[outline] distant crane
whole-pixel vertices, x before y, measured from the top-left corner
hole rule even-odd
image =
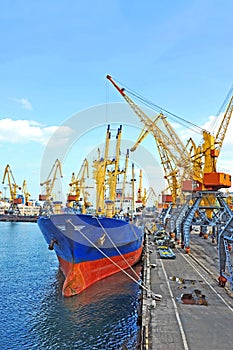
[[[22,190],[24,195],[25,203],[26,206],[29,205],[29,199],[31,195],[28,191],[27,186],[26,180],[24,180],[23,183]]]
[[[86,213],[86,208],[91,206],[91,204],[88,200],[88,196],[89,194],[85,189],[89,187],[85,186],[85,181],[86,177],[89,178],[89,167],[88,160],[85,158],[80,169],[78,174],[76,178],[75,173],[72,173],[72,176],[71,181],[69,185],[70,186],[70,190],[67,199],[68,203],[71,203],[72,208],[79,206],[78,201],[79,203],[82,199],[83,200],[83,204],[81,208],[82,214]]]
[[[142,169],[140,169],[139,178],[139,185],[137,193],[137,198],[136,203],[141,203],[141,206],[144,207],[145,207],[146,203],[146,191],[145,187],[143,191],[142,184]]]
[[[146,193],[146,206],[158,207],[158,201],[157,196],[153,188],[151,187],[150,186]]]
[[[52,192],[54,188],[55,181],[60,174],[60,178],[64,177],[63,176],[62,174],[62,170],[61,161],[60,163],[59,159],[56,159],[49,174],[47,178],[44,182],[40,183],[41,186],[44,186],[45,190],[45,194],[40,194],[39,196],[39,200],[44,201],[43,210],[47,212],[49,211],[53,212],[53,208],[52,203],[53,199],[52,196]]]
[[[17,214],[21,213],[20,212],[18,207],[19,206],[17,205],[22,203],[22,198],[18,197],[17,196],[17,191],[18,189],[21,190],[21,187],[17,185],[12,172],[9,164],[7,164],[5,168],[4,174],[3,177],[2,184],[4,184],[7,177],[7,180],[10,192],[9,203],[10,201],[9,213],[10,211]]]

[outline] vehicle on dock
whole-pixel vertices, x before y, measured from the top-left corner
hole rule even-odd
[[[160,258],[165,259],[175,259],[176,257],[175,253],[172,250],[172,249],[166,246],[160,246],[158,250],[158,255],[159,253]]]

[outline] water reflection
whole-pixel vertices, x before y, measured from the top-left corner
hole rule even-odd
[[[43,349],[108,349],[122,349],[123,344],[127,344],[127,349],[135,349],[136,347],[138,333],[137,316],[138,299],[140,292],[138,285],[127,276],[121,272],[104,280],[98,282],[80,294],[69,298],[65,298],[61,296],[62,283],[64,279],[62,274],[59,272],[56,277],[56,283],[53,287],[53,294],[47,294],[41,306],[40,314],[37,318],[40,337],[39,344],[43,344]],[[135,269],[139,275],[142,267],[139,263]],[[130,270],[126,271],[132,275]]]

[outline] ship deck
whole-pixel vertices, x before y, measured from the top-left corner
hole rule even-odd
[[[153,235],[146,235],[146,250],[144,262],[144,282],[148,282],[153,293],[161,294],[163,300],[159,301],[155,301],[148,292],[143,291],[141,321],[142,325],[141,330],[141,349],[158,350],[162,349],[171,350],[197,350],[220,349],[229,350],[233,348],[232,339],[233,309],[233,294],[227,283],[224,288],[218,285],[218,263],[217,244],[213,244],[210,238],[206,240],[200,237],[198,233],[193,232],[191,235],[191,253],[187,254],[178,246],[172,250],[176,255],[176,259],[161,259],[158,254],[158,249],[154,243]],[[197,289],[204,297],[194,305],[182,303],[181,298],[182,294],[189,294],[193,293]],[[204,305],[203,299],[209,305]]]

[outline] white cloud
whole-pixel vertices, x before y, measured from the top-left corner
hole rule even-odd
[[[30,102],[27,98],[19,98],[21,99],[16,98],[12,98],[13,101],[21,105],[21,107],[27,110],[32,110],[33,108],[32,109],[32,104]]]
[[[203,129],[204,129],[208,131],[215,136],[216,136],[219,129],[224,116],[224,115],[222,112],[218,117],[211,115],[203,126],[202,125]],[[226,130],[223,142],[223,146],[226,145],[231,145],[232,148],[233,140],[232,136],[233,132],[233,115]],[[224,132],[224,129],[222,129],[222,132]]]
[[[25,143],[33,141],[33,142],[37,142],[42,144],[46,144],[53,133],[57,130],[58,126],[51,126],[47,127],[39,124],[38,122],[31,120],[13,120],[9,118],[0,119],[0,143]]]

